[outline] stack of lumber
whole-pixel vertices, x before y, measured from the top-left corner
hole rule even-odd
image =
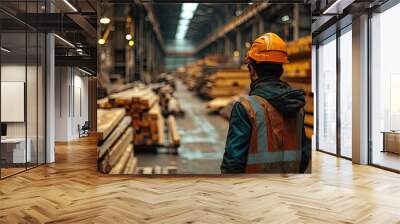
[[[114,174],[134,174],[136,169],[137,159],[134,155],[132,142],[134,135],[134,129],[130,126],[131,122],[131,118],[126,115],[126,111],[123,109],[97,109],[98,145],[98,168],[100,172]]]
[[[251,82],[249,76],[248,71],[239,69],[221,69],[216,72],[210,75],[206,78],[207,82],[200,90],[200,94],[208,98],[213,99],[219,97],[230,97],[239,94],[249,87]]]
[[[176,96],[175,95],[175,88],[174,88],[169,84],[162,83],[158,83],[156,84],[152,84],[151,89],[152,87],[153,91],[157,93],[160,99],[160,104],[162,111],[163,115],[167,116],[171,114],[172,114],[176,116],[183,116],[184,112]]]
[[[175,117],[173,115],[169,115],[167,119],[169,137],[171,145],[175,145],[176,146],[180,145],[180,138],[176,122]]]
[[[159,104],[159,98],[149,87],[139,86],[119,93],[113,94],[108,97],[108,103],[114,108],[125,108],[126,112],[131,118],[131,125],[135,129],[134,142],[135,145],[144,145],[148,146],[153,145],[159,145],[163,143],[164,125],[164,121]]]
[[[218,97],[220,98],[216,98],[207,102],[206,107],[207,112],[210,113],[214,113],[218,112],[224,108],[229,104],[236,98],[234,97]]]
[[[314,106],[313,101],[313,95],[311,87],[311,48],[312,40],[311,36],[306,36],[301,38],[294,41],[288,43],[288,49],[289,59],[290,63],[284,65],[284,71],[283,80],[289,83],[293,87],[299,89],[304,89],[306,97],[305,114],[305,129],[307,138],[311,138],[313,134],[313,110]]]
[[[199,83],[203,80],[204,76],[208,75],[209,73],[209,68],[213,69],[222,65],[226,65],[228,61],[228,58],[224,56],[220,55],[209,55],[192,63],[190,63],[184,68],[180,68],[177,70],[177,74],[181,74],[179,78],[183,80],[184,84],[188,87],[189,90],[194,90],[198,88],[201,83]]]
[[[99,99],[97,101],[97,108],[110,109],[112,108],[112,106],[109,102],[109,101],[108,97],[103,97],[105,98]]]
[[[173,132],[169,139],[173,146],[179,146],[179,135],[176,128],[175,118],[164,119],[162,109],[160,105],[160,97],[154,92],[150,86],[139,85],[137,86],[125,91],[108,96],[107,99],[102,99],[98,101],[98,106],[101,108],[124,108],[126,115],[130,117],[130,125],[133,129],[135,133],[132,137],[133,142],[135,146],[139,146],[158,147],[156,146],[164,145],[166,137],[164,133],[168,130]],[[167,106],[167,110],[178,110],[177,101],[169,99]],[[167,115],[174,115],[172,112]]]

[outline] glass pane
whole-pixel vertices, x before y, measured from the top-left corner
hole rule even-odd
[[[400,68],[398,60],[398,53],[400,49],[398,42],[400,34],[397,29],[393,29],[400,20],[400,3],[392,8],[380,14],[374,15],[371,20],[372,30],[372,50],[371,54],[372,60],[372,76],[371,80],[372,92],[371,106],[372,134],[372,163],[393,169],[400,170],[400,102],[398,98],[400,94]]]
[[[38,94],[37,90],[38,90],[37,84],[38,84],[38,48],[38,36],[36,32],[27,32],[28,44],[28,48],[27,79],[27,97],[26,101],[27,105],[27,141],[29,145],[28,150],[30,147],[30,160],[27,165],[29,167],[33,167],[37,165],[37,160],[38,156],[37,152],[38,148],[37,138],[38,126],[37,112]]]
[[[340,70],[341,68],[340,77],[340,108],[341,134],[340,138],[341,142],[341,155],[347,157],[352,158],[352,34],[351,30],[341,35],[340,40]]]
[[[26,163],[31,161],[30,141],[26,141],[25,99],[27,66],[26,65],[26,37],[25,33],[3,32],[1,35],[1,46],[3,50],[1,50],[1,113],[2,130],[1,149],[2,171],[2,177],[8,176],[25,170]]]
[[[37,104],[38,110],[38,144],[37,142],[38,148],[38,164],[42,164],[45,163],[45,59],[46,55],[45,48],[45,34],[39,34],[38,56],[39,60],[38,65],[38,79],[37,77],[38,85],[38,106]]]
[[[336,83],[336,41],[335,37],[332,37],[331,40],[321,44],[318,49],[318,119],[318,149],[325,151],[332,153],[336,153]]]

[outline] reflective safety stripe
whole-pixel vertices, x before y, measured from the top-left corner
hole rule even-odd
[[[266,122],[265,117],[265,111],[264,109],[253,96],[249,96],[248,99],[254,111],[256,116],[257,130],[257,143],[258,149],[257,151],[258,153],[262,151],[262,152],[267,151],[268,142],[268,135]]]
[[[256,154],[248,154],[247,163],[247,164],[251,165],[256,164],[261,164],[279,162],[288,162],[297,161],[301,159],[301,152],[300,150],[288,151],[284,151],[270,152],[266,151],[262,150],[264,151],[260,151]]]

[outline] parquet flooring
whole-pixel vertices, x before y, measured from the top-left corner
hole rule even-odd
[[[40,167],[7,179],[0,181],[0,223],[175,223],[375,223],[400,223],[400,175],[368,166],[352,165],[350,161],[336,158],[316,151],[313,155],[313,173],[309,175],[292,175],[288,176],[278,175],[207,177],[138,177],[101,175],[96,172],[96,150],[93,138],[65,145],[57,145],[56,163]]]

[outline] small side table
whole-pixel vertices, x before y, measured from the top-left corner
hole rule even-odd
[[[384,131],[380,133],[384,134],[383,135],[383,148],[382,152],[389,152],[393,153],[400,154],[400,131]]]

